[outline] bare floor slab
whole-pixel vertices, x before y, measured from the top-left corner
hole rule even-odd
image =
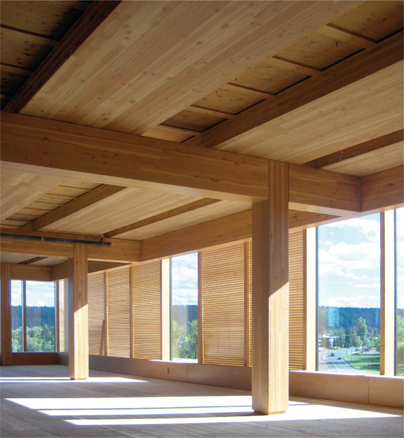
[[[91,371],[88,381],[71,381],[68,377],[68,367],[55,365],[51,366],[23,366],[1,367],[0,389],[1,393],[1,437],[37,437],[41,436],[80,437],[332,437],[403,437],[403,420],[402,411],[397,409],[357,404],[298,398],[290,400],[287,414],[265,416],[254,414],[251,407],[251,393],[246,391],[203,385],[167,381],[95,371]]]

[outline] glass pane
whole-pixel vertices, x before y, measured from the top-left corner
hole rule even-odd
[[[396,345],[397,349],[396,354],[396,374],[400,376],[404,376],[404,208],[396,209],[396,294],[397,311],[396,320]]]
[[[12,352],[23,352],[22,324],[22,314],[23,316],[22,308],[23,302],[22,281],[16,280],[11,280],[11,289],[12,323]]]
[[[53,282],[40,282],[26,281],[26,294],[27,342],[27,352],[46,352],[55,351],[55,288]]]
[[[318,227],[318,370],[324,372],[368,374],[380,374],[380,214],[375,214]]]
[[[176,257],[171,259],[171,360],[176,361],[197,362],[198,356],[198,254],[195,253]]]

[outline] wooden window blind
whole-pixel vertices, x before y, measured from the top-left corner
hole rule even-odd
[[[305,274],[304,257],[304,231],[289,233],[289,368],[293,370],[300,370],[304,369],[305,330],[304,321],[305,308],[304,303]]]
[[[132,321],[133,357],[138,358],[154,360],[160,360],[162,351],[161,342],[162,337],[161,328],[161,262],[154,262],[143,265],[133,267],[131,288],[132,292]]]
[[[107,315],[108,353],[109,356],[130,357],[130,314],[129,273],[129,266],[118,270],[107,272]]]
[[[104,274],[103,272],[88,276],[88,314],[89,336],[89,354],[98,355],[100,354],[100,352],[105,354],[103,346],[101,344],[103,338],[102,334],[104,317]]]
[[[202,273],[200,274],[201,284],[200,290],[202,302],[202,352],[204,364],[244,366],[244,291],[245,287],[244,274],[244,243],[232,246],[208,251],[200,252]]]

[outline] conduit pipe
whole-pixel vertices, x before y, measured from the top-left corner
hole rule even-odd
[[[5,238],[21,239],[30,240],[41,241],[52,242],[63,243],[80,244],[96,246],[105,246],[109,247],[113,244],[110,242],[105,242],[102,237],[99,241],[91,241],[72,239],[57,238],[51,237],[38,236],[24,235],[16,234],[0,233],[0,237]]]

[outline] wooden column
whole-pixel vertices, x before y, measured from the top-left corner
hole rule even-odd
[[[380,321],[380,375],[394,376],[395,362],[395,281],[395,237],[394,210],[381,213],[381,298]]]
[[[285,412],[288,408],[289,372],[288,350],[289,346],[289,310],[288,306],[289,294],[288,271],[289,258],[288,249],[288,165],[283,163],[269,162],[269,183],[268,200],[263,201],[253,204],[252,215],[252,267],[253,273],[252,310],[253,314],[252,323],[253,336],[252,361],[252,388],[253,408],[255,412],[264,414]]]
[[[69,259],[68,264],[68,280],[69,302],[69,374],[71,379],[76,380],[83,380],[88,378],[89,374],[89,354],[88,331],[88,305],[87,282],[88,269],[87,258],[87,246],[80,244],[73,244],[73,259]]]
[[[305,292],[305,312],[304,316],[305,322],[305,367],[304,369],[308,371],[316,371],[317,338],[316,331],[316,297],[317,279],[316,242],[316,228],[310,228],[305,230],[305,247],[304,249],[306,253],[305,260],[306,281]]]
[[[170,337],[171,339],[170,332],[170,259],[164,259],[160,261],[161,265],[161,359],[164,361],[170,361]]]
[[[12,364],[12,342],[11,319],[11,265],[7,263],[1,263],[1,365],[3,366]]]

